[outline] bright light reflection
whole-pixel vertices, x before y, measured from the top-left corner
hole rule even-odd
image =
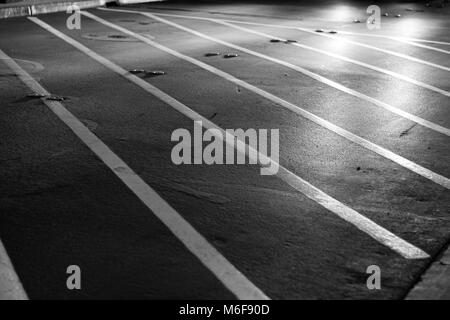
[[[409,18],[411,19],[407,19],[399,21],[395,27],[396,31],[395,30],[395,34],[401,37],[413,37],[417,35],[418,33],[422,33],[424,27],[423,23],[425,22],[422,20],[417,19]]]
[[[323,43],[323,47],[321,49],[328,52],[332,52],[337,54],[344,55],[352,48],[352,45],[336,37],[336,39],[328,39]]]
[[[399,81],[391,78],[391,83],[384,88],[378,95],[378,99],[389,103],[397,107],[401,108],[403,107],[406,111],[414,113],[411,107],[417,105],[417,103],[420,99],[420,90],[402,81]],[[416,78],[421,73],[422,69],[420,66],[416,66],[411,64],[403,64],[396,69],[395,72]]]
[[[348,6],[337,6],[335,7],[327,10],[328,15],[327,16],[328,19],[334,21],[345,21],[352,20],[352,16],[354,13],[352,14],[352,8]]]

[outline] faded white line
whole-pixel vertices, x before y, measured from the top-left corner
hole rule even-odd
[[[393,51],[380,48],[359,42],[333,36],[328,34],[322,33],[318,33],[312,30],[305,28],[293,26],[277,25],[235,20],[224,19],[220,19],[221,21],[238,24],[243,24],[259,26],[297,30],[309,33],[316,35],[327,37],[331,39],[343,41],[348,43],[384,53],[395,56],[418,63],[426,65],[446,71],[450,71],[449,67],[444,66],[420,59],[404,54]],[[100,10],[109,11],[123,12],[130,13],[147,13],[162,16],[174,17],[192,19],[209,21],[218,19],[207,18],[203,17],[199,17],[184,15],[168,14],[153,12],[145,12],[130,10],[126,10],[103,8],[99,8]]]
[[[382,73],[386,74],[393,77],[410,83],[421,87],[441,94],[445,96],[450,96],[450,92],[428,84],[422,82],[400,74],[381,68],[359,61],[340,55],[329,52],[308,46],[298,43],[291,43],[291,45],[316,52],[326,55],[348,62]],[[238,26],[221,20],[211,19],[211,21],[220,24],[239,30],[249,33],[255,34],[266,38],[273,39],[277,39],[281,41],[287,41],[287,39],[281,38],[276,36],[250,29]]]
[[[352,224],[360,230],[407,259],[420,259],[429,258],[428,254],[385,229],[359,213],[343,204],[296,175],[273,160],[266,157],[248,146],[249,150],[248,155],[256,154],[265,160],[267,159],[278,165],[279,169],[277,176],[291,186],[306,196],[324,207],[346,221]],[[192,120],[197,121],[202,121],[203,126],[208,129],[216,129],[226,136],[229,136],[223,129],[194,111],[185,105],[150,84],[144,80],[132,74],[110,61],[99,55],[73,39],[65,35],[49,25],[36,18],[29,18],[29,19],[56,36],[65,41],[109,69],[120,75],[156,97]],[[87,12],[83,12],[84,15],[107,25],[113,25],[108,22]],[[238,140],[238,152],[245,152],[246,145],[245,142]],[[117,26],[116,26],[118,30],[124,30],[127,35],[133,33]],[[147,38],[137,35],[142,40]],[[165,48],[165,47],[155,43],[158,47]],[[229,141],[233,141],[233,139],[226,139],[225,142]]]
[[[450,190],[450,179],[423,167],[386,149],[360,137],[322,118],[315,115],[300,107],[278,97],[268,92],[254,86],[210,65],[171,49],[160,44],[134,32],[109,22],[87,12],[83,12],[83,14],[109,27],[131,36],[151,46],[184,60],[225,79],[237,85],[261,96],[287,109],[292,111],[313,122],[359,145],[384,157]]]
[[[385,109],[407,119],[430,129],[448,136],[450,136],[450,129],[414,115],[395,107],[342,85],[327,78],[317,74],[298,66],[251,50],[210,36],[168,20],[161,18],[149,13],[143,12],[135,12],[136,14],[140,14],[174,27],[197,36],[249,54],[287,67],[303,74],[315,80],[348,94]]]
[[[266,295],[252,283],[224,257],[178,213],[163,199],[121,159],[58,101],[42,100],[52,112],[73,131],[76,136],[129,188],[178,239],[211,271],[224,286],[240,299],[269,299]],[[0,57],[5,59],[5,62],[33,92],[44,95],[49,95],[48,91],[44,88],[0,49]],[[51,28],[38,19],[30,16],[30,20],[45,28]],[[120,69],[120,73],[125,74],[126,70]],[[108,64],[107,59],[102,62]]]
[[[16,273],[9,257],[0,239],[0,300],[28,300],[27,295],[21,283],[19,278]],[[0,51],[0,58],[1,56],[1,49]]]

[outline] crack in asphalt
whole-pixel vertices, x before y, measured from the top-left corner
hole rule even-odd
[[[414,123],[411,127],[405,130],[400,133],[399,137],[402,137],[410,133],[410,132],[413,128],[417,126],[417,123]]]

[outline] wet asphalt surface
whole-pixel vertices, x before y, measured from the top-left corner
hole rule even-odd
[[[118,155],[255,285],[273,299],[402,299],[433,259],[405,259],[274,176],[261,176],[255,165],[174,165],[171,160],[171,133],[178,128],[193,129],[193,122],[164,103],[25,18],[0,19],[0,48],[53,94],[67,98],[63,104]],[[0,60],[0,236],[30,299],[123,298],[228,299],[234,296],[171,233],[40,100],[27,97],[29,90]],[[450,235],[450,195],[449,190],[280,106],[207,71],[82,16],[82,30],[67,30],[65,12],[37,17],[48,24],[125,69],[163,70],[165,75],[144,79],[223,128],[275,128],[280,130],[280,163],[292,172],[433,257],[447,245]],[[145,36],[167,47],[204,62],[282,98],[349,131],[445,177],[450,177],[449,137],[358,98],[353,97],[281,65],[223,46],[135,13],[110,12],[92,9],[90,13]],[[284,43],[272,43],[267,39],[208,21],[174,17],[163,17],[181,25],[304,68],[446,128],[450,128],[450,97],[362,67]],[[364,5],[303,7],[288,5],[197,5],[178,3],[129,6],[125,9],[282,25],[298,25],[312,29],[323,28],[368,33],[364,23],[356,24],[351,20],[366,17]],[[383,38],[336,34],[336,40],[294,30],[255,25],[246,27],[375,65],[450,91],[448,71],[338,41],[340,37],[399,52],[449,68],[450,55]],[[404,36],[450,43],[449,8],[426,8],[425,12],[407,11],[409,4],[388,4],[386,11],[402,13],[402,18],[386,17],[376,34]],[[75,264],[81,266],[83,277],[82,291],[66,290],[66,267]],[[377,264],[382,270],[382,290],[367,290],[366,267]],[[206,57],[207,52],[238,53],[236,58],[224,59],[222,55]],[[449,45],[429,44],[448,51]]]

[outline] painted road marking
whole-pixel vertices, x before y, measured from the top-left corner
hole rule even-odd
[[[377,47],[363,43],[347,39],[340,37],[335,37],[331,35],[323,33],[318,33],[314,31],[304,28],[297,28],[297,30],[333,39],[337,40],[351,44],[369,49],[391,55],[421,64],[425,65],[446,71],[450,71],[450,68],[445,66],[434,63],[413,57],[408,55],[393,51]]]
[[[415,42],[429,43],[443,45],[450,45],[450,43],[449,42],[445,42],[430,40],[421,39],[405,37],[390,36],[375,34],[359,33],[340,30],[338,30],[338,33],[355,36],[370,37],[382,38],[402,42],[421,47],[427,48],[431,50],[436,50],[440,52],[441,52],[441,50],[435,47],[423,46]],[[450,51],[444,50],[442,51],[445,53],[450,54]]]
[[[129,188],[178,239],[216,276],[219,281],[239,299],[269,299],[266,295],[252,283],[224,257],[178,213],[133,171],[130,167],[59,102],[44,99],[42,100],[53,113],[72,130],[77,137]],[[5,62],[33,92],[48,96],[49,92],[44,88],[0,49],[0,56]],[[45,28],[48,26],[36,18],[30,17],[30,20]],[[127,73],[122,68],[120,72]],[[102,62],[108,64],[107,60]]]
[[[420,275],[420,279],[408,293],[405,299],[408,300],[449,300],[450,296],[450,247],[447,247],[444,252],[440,253],[428,269]]]
[[[149,45],[191,63],[231,82],[237,85],[263,97],[273,102],[278,105],[290,110],[315,123],[335,133],[340,135],[346,139],[355,143],[388,159],[450,190],[450,179],[423,167],[386,149],[352,133],[342,128],[295,105],[235,77],[212,66],[164,46],[136,33],[107,21],[87,12],[81,12],[86,16],[109,27],[136,38]]]
[[[340,55],[329,52],[319,49],[308,46],[298,43],[291,43],[291,45],[299,47],[305,49],[313,51],[326,55],[351,63],[373,70],[378,72],[383,73],[398,79],[403,80],[426,89],[432,90],[445,96],[450,96],[450,92],[436,87],[422,82],[408,77],[394,72],[381,68],[359,61]],[[287,41],[287,39],[276,37],[278,36],[271,35],[250,29],[242,27],[223,21],[215,19],[211,19],[211,21],[220,24],[239,30],[249,33],[255,34],[266,38],[273,39],[277,39],[281,41]]]
[[[404,43],[410,45],[446,54],[450,54],[450,51],[426,45],[421,44],[415,42],[422,42],[439,44],[444,45],[450,45],[450,43],[446,42],[442,42],[429,40],[389,36],[369,34],[361,33],[357,33],[338,30],[338,34],[343,34],[348,35],[370,37],[376,37],[383,38]],[[238,21],[223,19],[219,19],[203,17],[192,16],[184,15],[168,14],[146,11],[146,12],[161,16],[175,17],[191,19],[210,21],[220,21],[234,23],[249,24],[263,26],[280,28],[289,29],[302,29],[302,31],[308,30],[312,32],[313,31],[305,28],[282,25],[277,25],[257,23],[250,22],[244,21]],[[125,10],[117,9],[101,8],[97,8],[105,11],[132,12],[137,10]],[[338,39],[343,39],[341,38],[335,37]],[[315,30],[313,34],[316,34]]]
[[[336,37],[328,34],[322,33],[318,33],[312,30],[305,28],[292,26],[280,25],[268,24],[252,22],[235,20],[224,19],[220,19],[221,21],[238,24],[243,24],[259,26],[297,30],[309,33],[316,35],[327,37],[333,39],[338,40],[377,51],[396,56],[411,61],[447,71],[450,71],[450,68],[445,66],[440,65],[403,54],[396,52],[380,48],[366,44],[354,41],[347,39]],[[199,17],[183,15],[168,14],[153,12],[144,12],[146,13],[155,14],[153,15],[183,18],[201,20],[211,20],[211,18]],[[105,11],[113,11],[131,13],[145,13],[140,11],[128,10],[112,9],[104,8],[97,8]]]
[[[446,96],[450,96],[450,92],[414,79],[398,73],[369,64],[337,54],[329,52],[323,50],[298,43],[290,43],[293,45],[305,49],[317,52],[326,55],[373,70],[382,73],[384,73],[393,77],[409,82],[413,84],[436,92]],[[149,12],[155,15],[188,18],[207,21],[225,25],[237,29],[247,32],[259,35],[263,37],[285,41],[286,39],[281,38],[253,30],[237,26],[228,22],[233,20],[227,20],[208,18],[195,17],[182,15],[164,14]],[[127,10],[103,8],[97,8],[100,10],[107,11],[129,13],[141,13],[140,11],[132,10]]]
[[[450,54],[450,51],[430,46],[419,43],[417,43],[407,39],[399,37],[393,37],[384,36],[378,38],[385,38],[391,40],[396,41],[410,45],[426,49],[446,54]],[[360,36],[365,37],[368,35],[366,34],[361,34],[349,32],[338,30],[338,34],[342,34],[354,36]]]
[[[27,295],[16,273],[9,257],[0,239],[0,300],[28,300]],[[0,60],[3,60],[1,53],[2,53],[0,49]]]
[[[308,182],[299,177],[273,160],[252,149],[243,142],[238,140],[238,152],[245,152],[245,147],[249,147],[249,154],[254,153],[266,160],[268,159],[279,166],[278,177],[298,191],[356,227],[384,245],[390,248],[405,258],[410,259],[420,259],[429,258],[428,254],[385,229],[364,216],[325,193]],[[37,18],[30,17],[29,19],[48,31],[76,48],[109,69],[125,78],[159,99],[194,121],[202,121],[202,125],[207,129],[215,129],[220,130],[222,134],[226,133],[223,129],[194,111],[188,107],[144,80],[128,72],[119,66],[94,52],[80,43],[69,37]],[[111,23],[86,12],[81,13],[97,21],[102,21],[107,24]],[[148,39],[139,35],[139,39]],[[235,141],[232,139],[226,139],[226,141]],[[131,31],[127,31],[126,34],[131,34]]]
[[[145,12],[140,12],[140,14],[192,34],[200,37],[246,53],[284,66],[301,73],[315,80],[348,94],[385,109],[407,119],[430,129],[448,136],[450,136],[450,129],[439,125],[414,115],[376,99],[344,86],[327,78],[317,74],[298,66],[251,50],[216,38],[212,37],[170,21]]]
[[[406,37],[394,36],[390,36],[375,34],[359,33],[344,31],[339,31],[340,33],[359,36],[378,37],[382,38],[398,40],[399,39],[412,42],[418,42],[431,43],[445,45],[450,45],[450,42],[446,42],[431,40],[414,38]],[[248,23],[256,25],[264,26],[268,26],[281,28],[295,29],[299,27],[294,26],[278,25],[257,23],[244,21],[231,20],[223,19],[219,19],[222,21],[226,21],[234,23]],[[167,14],[156,12],[146,11],[156,15],[172,17],[180,17],[193,19],[200,20],[210,20],[211,18],[186,15]],[[131,10],[111,9],[107,8],[99,7],[98,10],[110,11],[127,12],[136,12],[136,10]]]

